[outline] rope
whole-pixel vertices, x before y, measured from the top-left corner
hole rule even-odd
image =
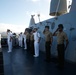
[[[57,7],[55,17],[57,15],[58,7],[59,9],[60,0],[58,2],[58,3]]]

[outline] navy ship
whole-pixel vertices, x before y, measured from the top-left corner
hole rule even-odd
[[[53,18],[45,20],[45,21],[40,22],[36,24],[35,25],[35,21],[33,16],[33,14],[31,18],[29,27],[33,28],[34,27],[38,27],[38,31],[40,32],[42,38],[41,41],[40,46],[40,50],[44,52],[45,50],[45,46],[44,45],[45,41],[44,38],[43,31],[46,25],[50,27],[50,31],[53,33],[57,28],[59,23],[60,24],[63,24],[64,26],[64,30],[67,34],[69,39],[69,44],[67,49],[65,53],[65,59],[72,62],[76,62],[76,32],[75,34],[76,30],[76,25],[75,27],[76,23],[76,20],[75,22],[76,16],[75,12],[76,14],[76,8],[75,10],[76,4],[76,0],[51,0],[50,5],[50,11],[49,15],[52,16],[53,16]],[[56,41],[56,37],[54,37],[52,46],[52,50],[51,51],[53,52],[51,52],[53,56],[57,56],[56,45],[57,45]]]
[[[40,54],[39,58],[36,58],[32,57],[30,53],[26,51],[25,51],[21,48],[13,48],[13,51],[10,53],[7,52],[8,48],[3,46],[7,46],[7,38],[3,38],[1,39],[0,37],[0,75],[63,75],[61,74],[66,75],[76,75],[76,32],[75,34],[76,30],[76,25],[75,27],[76,21],[75,22],[76,16],[76,0],[56,0],[51,0],[50,5],[50,11],[49,15],[54,17],[53,18],[48,19],[44,21],[40,21],[40,15],[38,15],[39,19],[39,23],[35,23],[34,15],[31,15],[31,19],[30,21],[29,28],[30,30],[35,27],[39,28],[38,29],[38,31],[41,35],[40,48]],[[52,33],[57,29],[58,25],[59,24],[63,24],[64,26],[64,30],[67,34],[69,39],[69,44],[66,51],[65,52],[65,60],[68,62],[65,62],[65,65],[64,70],[60,70],[54,66],[56,66],[57,49],[56,48],[57,43],[56,40],[58,38],[54,37],[53,36],[53,41],[51,53],[53,57],[52,60],[52,62],[48,63],[44,62],[45,54],[45,39],[43,33],[42,33],[46,25],[49,26],[50,26],[50,30]],[[67,6],[67,1],[68,1],[69,4]],[[16,45],[14,42],[13,45]],[[1,46],[2,44],[2,48]]]

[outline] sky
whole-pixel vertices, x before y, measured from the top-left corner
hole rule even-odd
[[[40,21],[41,21],[51,18],[51,16],[49,14],[50,8],[50,4],[51,0],[0,0],[0,32],[3,32],[7,30],[8,29],[9,29],[14,32],[24,32],[25,28],[29,27],[29,23],[30,21],[31,15],[35,15],[34,19],[35,17],[35,23],[38,23],[39,22],[38,15],[39,13],[40,15]],[[71,0],[66,0],[69,1]]]
[[[39,13],[40,15],[40,21],[42,21],[50,18],[49,12],[50,10],[49,11],[50,7],[50,0],[0,0],[0,31],[6,31],[7,29],[11,29],[11,31],[16,32],[23,32],[25,28],[27,28],[29,25],[30,20],[31,16],[31,15],[35,14],[35,18],[34,16],[35,19],[35,22],[38,23],[39,22],[38,15]]]

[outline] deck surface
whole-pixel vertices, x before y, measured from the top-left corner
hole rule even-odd
[[[44,61],[45,57],[45,54],[42,52],[40,52],[40,56],[38,58],[34,58],[31,54],[31,53],[26,51],[21,48],[14,48],[12,52],[10,53],[7,52],[7,48],[3,48],[2,51],[3,49],[3,54],[4,68],[4,75],[76,75],[76,65],[74,64],[69,63],[65,63],[64,69],[62,70],[61,70],[56,67],[56,62],[57,64],[56,59],[52,58],[52,61],[49,63],[48,63]]]

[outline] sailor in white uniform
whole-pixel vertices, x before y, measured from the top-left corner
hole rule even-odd
[[[33,53],[35,53],[34,57],[38,57],[39,55],[39,46],[40,38],[40,34],[36,31],[39,29],[35,27],[34,30],[34,34],[33,32],[34,38],[34,46],[35,52]]]
[[[19,47],[20,45],[20,35],[19,33],[18,39]]]
[[[0,49],[1,47],[1,33],[0,35]]]
[[[7,36],[8,34],[7,38],[8,48],[8,53],[11,52],[12,52],[12,34],[10,30],[8,28],[7,31]]]
[[[26,33],[25,31],[23,36],[24,40],[24,49],[26,50],[27,49],[26,38]]]
[[[19,39],[18,37],[19,42],[19,46],[22,47],[23,47],[23,36],[22,31],[19,35]]]

